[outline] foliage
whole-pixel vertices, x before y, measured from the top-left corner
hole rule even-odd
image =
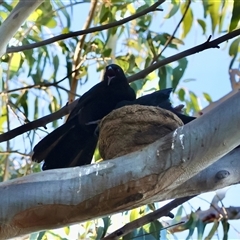
[[[220,1],[187,2],[182,3],[178,0],[173,0],[162,5],[164,12],[155,11],[140,17],[123,25],[105,30],[91,33],[84,36],[70,38],[24,51],[6,54],[2,58],[2,88],[0,108],[1,108],[0,127],[1,132],[5,132],[17,126],[39,118],[47,114],[52,113],[64,106],[68,100],[70,93],[77,95],[74,87],[74,81],[79,86],[94,84],[107,63],[113,61],[120,65],[129,76],[134,74],[152,65],[154,61],[162,60],[179,52],[187,42],[187,37],[196,29],[201,34],[207,37],[208,33],[218,35],[238,28],[240,2]],[[89,1],[73,1],[46,1],[35,10],[10,42],[9,46],[19,46],[37,43],[56,35],[68,33],[75,30],[79,30],[86,20],[76,15],[88,6],[90,6]],[[187,113],[192,113],[200,111],[201,107],[198,96],[193,92],[185,88],[178,88],[179,82],[184,80],[184,75],[188,68],[188,58],[183,58],[177,61],[157,69],[143,79],[130,83],[139,96],[145,92],[168,87],[173,87],[180,102],[185,104]],[[29,154],[34,145],[42,136],[46,135],[46,130],[42,128],[34,130],[5,143],[1,143],[0,168],[0,180],[5,180],[22,176],[34,172],[40,171],[40,167],[32,163]],[[89,27],[107,24],[137,13],[155,3],[155,1],[126,1],[104,0],[102,4],[96,4],[94,12],[89,20]],[[81,239],[92,238],[100,239],[106,234],[112,223],[109,216],[95,221],[90,221],[80,225],[77,238]],[[124,239],[157,239],[161,236],[169,237],[166,230],[161,231],[162,226],[160,221],[154,221],[125,236]],[[50,231],[32,234],[29,239],[70,239],[72,227],[66,227],[60,234]],[[229,65],[230,70],[238,58],[240,37],[228,44],[228,53],[231,58]],[[189,237],[190,238],[196,226],[198,230],[198,237],[202,238],[204,231],[204,223],[194,220],[194,212],[188,221]],[[4,21],[16,4],[16,1],[6,1],[0,7],[0,22]],[[139,209],[135,209],[123,214],[131,221],[151,211],[147,205]],[[226,222],[222,222],[225,239],[229,228]],[[216,222],[209,235],[210,239],[219,226]],[[210,103],[212,99],[208,93],[203,93],[203,97]],[[60,121],[54,121],[49,131],[61,124]],[[181,22],[178,28],[172,24],[176,19]],[[197,14],[198,8],[202,9],[202,16]],[[77,74],[71,74],[74,69],[78,69]],[[100,157],[97,151],[95,155],[97,161]],[[58,81],[68,75],[66,80]],[[172,35],[176,29],[176,35]]]

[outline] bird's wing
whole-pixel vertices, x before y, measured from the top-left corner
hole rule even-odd
[[[106,86],[104,82],[100,82],[94,86],[88,91],[86,92],[80,97],[76,106],[71,112],[67,120],[68,121],[76,116],[80,113],[81,109],[94,99],[96,95],[99,95],[104,88]]]
[[[36,145],[35,146],[33,150],[34,153],[32,157],[33,161],[40,163],[41,161],[45,159],[45,158],[49,153],[58,143],[65,134],[74,126],[72,123],[72,121],[69,121],[56,129],[46,136]]]

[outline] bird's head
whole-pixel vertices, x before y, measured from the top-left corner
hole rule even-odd
[[[111,64],[107,66],[106,69],[104,76],[104,81],[107,81],[107,85],[111,85],[110,84],[112,81],[120,79],[123,80],[123,79],[127,81],[127,79],[121,67],[115,64]]]

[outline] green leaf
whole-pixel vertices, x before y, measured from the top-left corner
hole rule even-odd
[[[184,229],[188,229],[189,231],[189,233],[186,239],[187,240],[191,238],[189,237],[193,237],[192,236],[196,225],[197,219],[196,215],[193,211],[190,215],[189,219],[184,225]]]
[[[229,28],[229,32],[230,32],[235,29],[238,25],[240,18],[240,1],[238,0],[234,0],[232,15],[230,26]]]
[[[218,220],[214,220],[214,223],[209,233],[205,238],[204,240],[211,240],[216,232],[218,228],[219,224],[219,221]]]
[[[35,11],[31,13],[27,20],[30,21],[36,22],[38,19],[38,18],[42,16],[43,12],[41,9],[36,9]]]
[[[229,48],[229,54],[232,58],[231,62],[230,63],[229,69],[231,69],[234,62],[238,54],[239,50],[240,37],[238,37],[238,38],[234,40],[231,44]]]
[[[39,105],[38,99],[40,98],[36,97],[34,103],[34,119],[38,119],[38,105],[39,107],[38,103]]]
[[[155,204],[153,203],[151,203],[147,205],[150,210],[155,211],[156,209]]]
[[[45,234],[48,232],[46,231],[43,231],[39,232],[37,239],[37,240],[41,240],[45,238],[42,238],[45,236],[46,238]]]
[[[107,217],[102,218],[104,224],[103,231],[103,238],[106,234],[108,229],[111,225],[111,219],[108,215]]]
[[[64,27],[68,29],[69,29],[71,25],[71,18],[68,11],[67,10],[65,5],[60,1],[55,1],[54,3],[58,6],[60,11],[62,12],[65,17],[67,21],[67,27]],[[63,31],[62,33],[64,33]]]
[[[179,65],[175,68],[173,69],[172,76],[172,87],[175,89],[177,86],[185,71],[187,67],[188,62],[186,58],[185,58],[178,60]]]
[[[51,102],[50,102],[49,106],[49,110],[51,113],[56,112],[59,108],[58,102],[55,96],[52,96]]]
[[[221,222],[222,224],[224,236],[223,235],[223,240],[228,240],[228,234],[230,225],[227,220],[222,220]]]
[[[208,1],[202,1],[204,13],[204,18],[208,17],[207,16],[208,10]]]
[[[104,235],[104,231],[103,227],[99,226],[98,228],[97,226],[97,236],[92,236],[95,238],[93,239],[99,240],[97,239],[102,239],[104,237],[103,233]]]
[[[143,5],[138,8],[137,7],[136,13],[140,12],[149,7],[149,5],[147,4],[145,4]]]
[[[185,93],[184,89],[181,88],[178,92],[178,96],[180,101],[184,101],[185,99]]]
[[[129,62],[125,60],[120,58],[116,58],[116,65],[117,63],[120,67],[121,65],[121,67],[124,71],[125,73],[129,67]]]
[[[197,21],[201,27],[203,31],[203,34],[207,33],[206,32],[206,24],[204,20],[198,19],[197,20]]]
[[[229,48],[229,55],[232,57],[237,55],[239,47],[240,38],[236,38],[238,39],[235,39],[232,43]]]
[[[160,239],[160,232],[163,226],[162,225],[158,220],[156,220],[150,223],[149,233],[153,235],[155,239]]]
[[[140,90],[141,90],[144,84],[142,80],[138,80],[133,82],[129,85],[134,89],[134,90],[136,93]]]
[[[179,0],[172,0],[172,3],[170,8],[171,8],[169,12],[166,16],[163,17],[166,19],[171,18],[172,16],[176,14],[179,9],[180,5]]]
[[[0,121],[0,132],[4,132],[3,131],[4,122],[5,124],[7,120],[7,115],[6,106],[2,106],[1,110]]]
[[[212,34],[214,34],[215,29],[219,22],[219,10],[221,3],[221,1],[209,1],[208,7],[208,11],[210,15],[212,26]]]
[[[158,72],[158,77],[160,78],[158,84],[160,89],[164,89],[168,87],[172,87],[172,83],[171,79],[172,73],[173,70],[171,66],[164,66],[160,68]]]
[[[153,44],[153,41],[151,36],[151,32],[149,31],[148,32],[147,37],[147,41],[150,51],[149,50],[149,54],[151,50],[152,56],[157,56],[156,50]]]
[[[65,34],[70,32],[68,27],[64,27],[63,29],[62,27],[62,32],[60,33]],[[61,43],[62,45],[62,42]],[[60,46],[61,46],[61,45],[60,44]]]
[[[189,93],[193,108],[196,112],[199,112],[200,110],[200,106],[199,106],[197,97],[191,90]]]
[[[140,212],[140,208],[136,208],[132,210],[131,210],[130,214],[129,218],[130,216],[130,222],[132,222],[132,221],[141,217],[141,214],[138,212]]]
[[[111,55],[112,49],[110,48],[106,48],[105,50],[104,48],[102,55],[105,57],[110,57]]]
[[[99,18],[99,23],[104,23],[109,17],[111,13],[109,10],[109,8],[107,8],[103,5],[102,5]]]
[[[55,76],[57,72],[59,67],[59,59],[57,55],[56,54],[53,58],[54,73]]]
[[[232,1],[222,1],[221,13],[219,17],[219,31],[217,32],[222,33],[222,29],[225,22],[224,19],[225,21],[226,14],[230,13],[229,12],[229,5],[233,6],[232,5]]]
[[[49,21],[44,25],[47,26],[49,28],[55,28],[57,25],[57,21],[54,19],[53,18],[49,19]]]
[[[175,223],[177,223],[182,220],[183,205],[181,205],[178,209],[176,215],[175,213],[175,217],[173,221]]]
[[[181,25],[182,25],[183,31],[182,36],[181,34],[181,39],[185,38],[191,29],[193,22],[193,13],[191,8],[189,7],[186,14],[184,19]],[[187,1],[185,4],[181,4],[181,10],[182,14],[184,13],[187,6]]]
[[[19,53],[14,53],[12,56],[11,60],[10,69],[11,71],[16,72],[17,72],[19,68],[21,65],[21,54]]]
[[[18,108],[19,106],[23,108],[23,111],[26,117],[28,117],[28,91],[26,91],[20,96],[21,97],[17,100],[16,105]]]
[[[152,222],[147,224],[142,227],[144,231],[141,235],[143,238],[142,234],[143,236],[143,233],[146,240],[147,235],[148,236],[150,237],[148,239],[160,239],[160,233],[162,226],[162,224],[157,220],[156,220]],[[148,235],[144,233],[144,232],[148,233]],[[154,238],[151,237],[151,235],[154,237]]]
[[[205,99],[210,103],[212,102],[211,96],[207,93],[203,93]]]
[[[206,226],[206,223],[204,223],[200,220],[198,220],[196,226],[198,234],[198,239],[202,239],[203,238],[203,234]]]

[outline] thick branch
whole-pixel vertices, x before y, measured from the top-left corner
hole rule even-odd
[[[177,191],[183,183],[215,162],[222,156],[240,144],[240,134],[238,130],[240,126],[240,92],[208,113],[159,140],[145,148],[137,152],[112,160],[96,164],[68,169],[51,170],[5,182],[0,184],[1,203],[0,208],[0,238],[4,239],[44,229],[50,229],[111,214],[140,206],[150,202],[169,198],[172,191]],[[231,167],[231,153],[229,157],[228,162]],[[228,186],[237,182],[227,182]],[[238,182],[240,177],[237,173]],[[231,118],[231,124],[228,123]]]
[[[16,47],[11,47],[7,49],[7,53],[9,53],[18,52],[35,48],[47,45],[55,42],[58,41],[78,36],[85,35],[89,33],[92,33],[108,29],[125,24],[126,23],[140,17],[149,13],[156,10],[158,6],[162,4],[165,0],[158,0],[158,1],[148,8],[145,9],[133,15],[118,21],[111,23],[91,28],[84,30],[62,34],[40,42]]]
[[[0,28],[0,43],[1,41],[0,50],[0,58],[6,52],[7,46],[10,40],[14,35],[19,28],[28,17],[44,0],[28,1],[30,0],[20,0],[19,2],[7,18],[2,24]]]

